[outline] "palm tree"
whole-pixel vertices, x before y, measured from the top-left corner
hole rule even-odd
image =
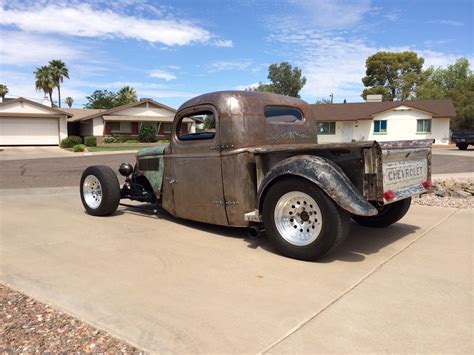
[[[117,105],[122,105],[135,102],[138,101],[136,92],[132,87],[128,86],[124,86],[118,91],[116,95],[116,99]]]
[[[7,86],[3,84],[0,84],[0,96],[2,99],[2,103],[4,100],[6,95],[9,91]]]
[[[52,93],[55,86],[56,86],[52,76],[51,69],[49,66],[41,66],[34,71],[35,79],[35,86],[36,90],[43,90],[45,94],[49,95],[50,102],[52,107],[53,105]]]
[[[65,101],[65,102],[68,106],[70,109],[74,101],[72,97],[66,97],[64,101]]]
[[[50,67],[53,80],[55,85],[58,89],[58,99],[59,107],[61,107],[61,97],[60,86],[63,81],[64,77],[65,78],[69,79],[69,71],[65,63],[61,60],[51,60],[49,63],[49,67]]]

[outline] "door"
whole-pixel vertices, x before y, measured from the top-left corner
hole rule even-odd
[[[343,143],[346,142],[351,142],[353,138],[353,123],[351,122],[342,122],[341,140]]]
[[[0,117],[0,145],[59,145],[59,135],[58,118],[28,118],[6,117]]]
[[[220,151],[219,122],[217,113],[214,107],[207,105],[204,105],[183,110],[178,113],[173,128],[170,159],[171,159],[172,174],[164,182],[172,185],[174,210],[177,217],[214,224],[224,225],[228,224],[225,206],[222,177],[222,164]]]

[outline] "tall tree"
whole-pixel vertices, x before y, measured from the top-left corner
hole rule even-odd
[[[70,109],[74,101],[72,97],[66,97],[64,101],[65,101],[65,102],[68,106]]]
[[[469,62],[465,57],[457,60],[454,64],[450,65],[446,68],[437,68],[431,67],[426,71],[427,79],[424,83],[417,88],[416,92],[419,99],[438,99],[451,98],[456,109],[457,117],[452,122],[452,128],[466,128],[470,129],[474,128],[474,74],[470,67]]]
[[[95,90],[91,95],[86,97],[88,102],[84,105],[85,108],[94,109],[108,109],[112,108],[116,106],[116,94],[107,90]]]
[[[2,103],[4,100],[6,95],[9,91],[7,85],[3,84],[0,84],[0,96],[2,99]]]
[[[49,66],[41,66],[34,71],[35,79],[35,86],[36,90],[40,90],[44,91],[45,95],[48,95],[50,100],[51,106],[53,106],[52,92],[55,86],[56,86],[52,76],[51,69]]]
[[[365,99],[368,94],[383,94],[383,101],[406,100],[415,96],[416,87],[424,82],[425,76],[422,69],[424,61],[423,57],[418,57],[417,53],[411,51],[399,52],[387,52],[381,51],[369,57],[366,61],[366,76],[361,80],[366,88],[363,92],[361,96]]]
[[[61,94],[60,87],[63,82],[64,78],[70,79],[69,78],[69,71],[65,63],[61,60],[52,60],[49,62],[49,66],[51,71],[52,78],[58,90],[58,103],[60,108],[61,106]]]
[[[257,91],[266,92],[271,92],[275,93],[300,98],[299,93],[300,91],[306,83],[306,78],[302,74],[301,70],[297,67],[293,68],[288,62],[283,62],[279,64],[271,64],[268,69],[268,79],[270,80],[270,84],[262,84],[260,83],[258,87],[253,90]]]
[[[116,97],[115,96],[116,101],[115,105],[118,106],[135,102],[139,101],[138,100],[136,92],[131,86],[124,86],[117,92]]]

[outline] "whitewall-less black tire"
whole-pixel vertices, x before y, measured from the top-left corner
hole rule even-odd
[[[113,214],[116,210],[119,204],[120,198],[120,186],[117,176],[111,168],[107,166],[91,166],[86,169],[81,176],[80,187],[80,193],[82,202],[84,207],[89,214],[96,216],[105,216]]]

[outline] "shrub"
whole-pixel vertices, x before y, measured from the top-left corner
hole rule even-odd
[[[75,146],[76,145],[82,144],[82,138],[78,136],[70,136],[66,138],[65,137],[62,141],[61,139],[60,146],[62,148],[71,148]]]
[[[139,143],[140,141],[136,139],[129,139],[124,142],[126,143]]]
[[[84,144],[89,147],[93,147],[97,146],[97,138],[94,136],[88,136],[84,137]]]
[[[119,135],[113,134],[112,137],[105,137],[103,141],[105,143],[121,143],[125,142],[125,138],[124,137]]]
[[[82,144],[77,144],[79,145],[74,145],[72,149],[73,149],[74,152],[84,152],[86,149],[86,145]]]
[[[156,134],[156,128],[154,125],[142,124],[139,134],[139,141],[142,142],[155,142],[157,141]]]

